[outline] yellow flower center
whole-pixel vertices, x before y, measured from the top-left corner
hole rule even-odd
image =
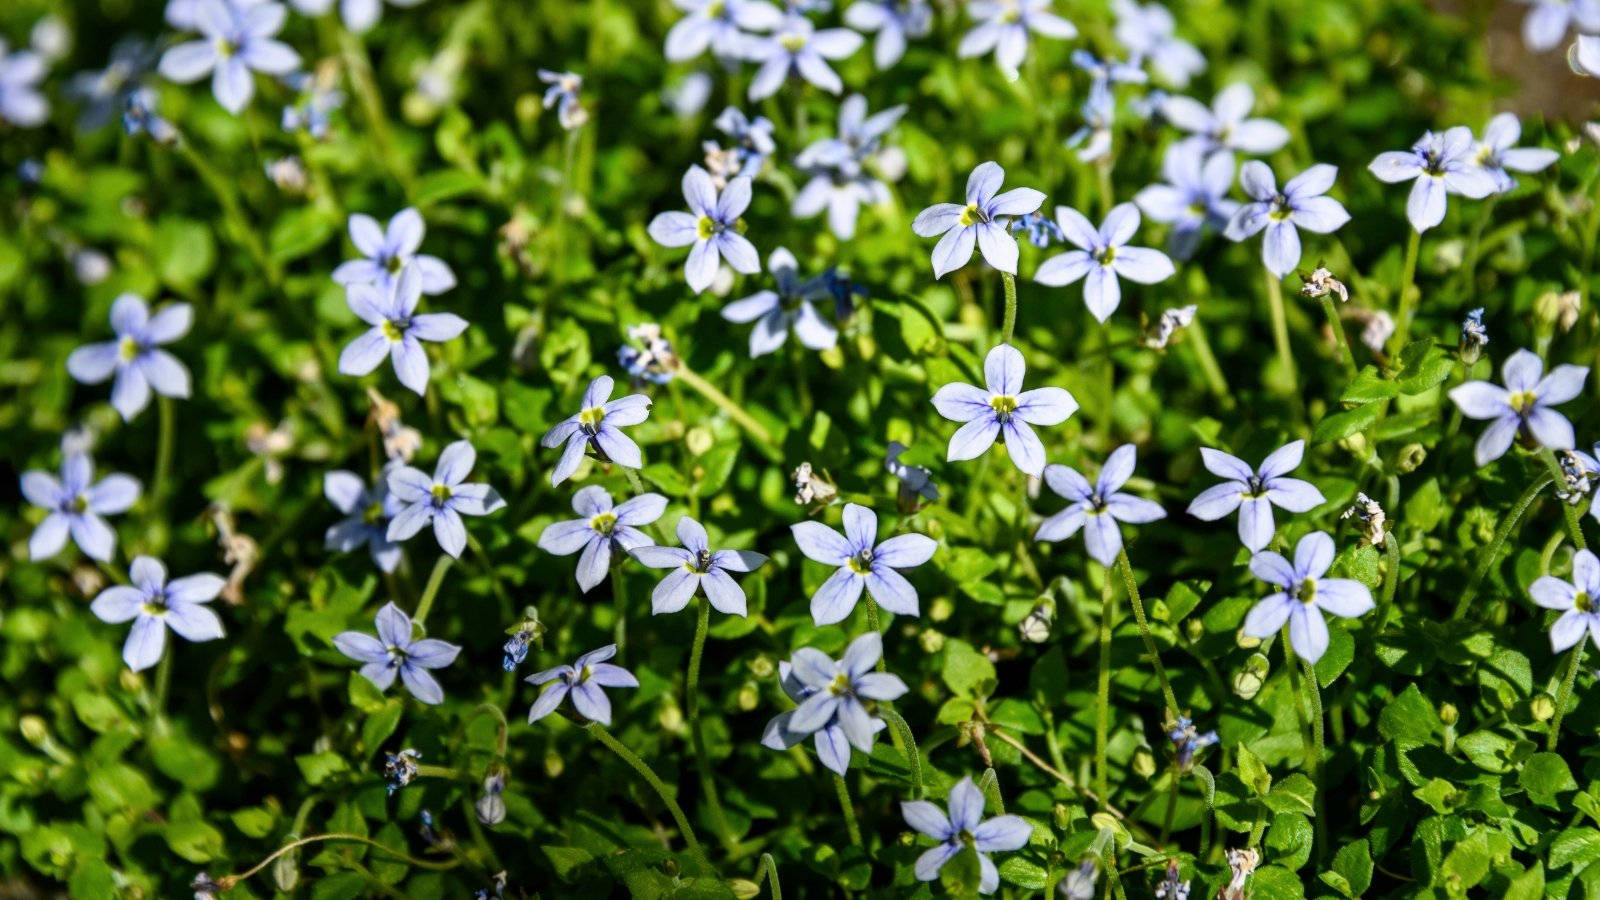
[[[617,518],[613,512],[607,511],[595,515],[591,520],[591,528],[602,535],[610,536],[612,534],[616,524]]]
[[[960,224],[965,227],[969,227],[975,224],[987,223],[991,221],[991,217],[976,204],[968,204],[960,216]]]
[[[1521,414],[1525,414],[1532,410],[1536,402],[1536,395],[1530,391],[1521,391],[1510,394],[1509,403],[1513,410]]]
[[[381,521],[384,515],[384,510],[382,505],[378,503],[371,503],[364,509],[362,518],[365,523],[369,525],[374,525]]]
[[[1590,613],[1594,611],[1594,602],[1587,592],[1579,591],[1574,598],[1574,610],[1583,613]]]
[[[132,336],[122,338],[119,344],[119,356],[123,362],[131,362],[137,357],[140,351],[140,346],[137,340]]]
[[[699,219],[697,225],[697,234],[700,240],[708,240],[722,230],[722,226],[706,215],[702,215]]]

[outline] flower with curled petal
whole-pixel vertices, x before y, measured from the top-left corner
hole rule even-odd
[[[1347,618],[1356,618],[1372,610],[1375,605],[1369,589],[1357,580],[1324,577],[1335,557],[1335,543],[1325,532],[1313,532],[1302,537],[1296,547],[1293,563],[1276,552],[1266,551],[1254,554],[1248,567],[1255,576],[1283,589],[1262,599],[1247,614],[1241,631],[1247,636],[1263,640],[1276,635],[1287,623],[1290,643],[1298,656],[1315,665],[1329,645],[1329,633],[1324,613]]]
[[[1125,444],[1116,449],[1107,459],[1096,482],[1092,484],[1077,470],[1058,464],[1046,466],[1043,477],[1046,483],[1055,493],[1072,502],[1067,508],[1044,521],[1034,536],[1036,541],[1063,541],[1082,529],[1089,555],[1104,566],[1111,567],[1124,545],[1119,523],[1144,524],[1166,517],[1166,513],[1159,504],[1120,491],[1133,474],[1136,462],[1136,446]]]
[[[575,710],[584,718],[604,726],[611,725],[612,703],[601,688],[637,688],[640,684],[635,676],[622,667],[606,662],[615,656],[618,648],[614,643],[581,655],[572,665],[562,665],[528,676],[525,681],[536,686],[554,682],[542,692],[529,709],[528,723],[532,724],[553,712],[566,697],[570,696]]]
[[[28,503],[49,511],[34,531],[29,542],[29,559],[36,561],[53,557],[64,548],[69,536],[86,556],[104,562],[110,561],[116,542],[116,533],[101,517],[125,512],[137,502],[141,493],[141,482],[125,474],[113,474],[95,483],[92,458],[86,453],[70,452],[64,456],[59,479],[43,471],[32,470],[23,473],[19,486]]]
[[[359,673],[381,691],[387,691],[398,675],[408,690],[421,702],[432,705],[440,704],[445,697],[442,688],[428,670],[447,667],[458,657],[461,647],[436,639],[414,639],[412,619],[391,601],[379,611],[375,620],[377,638],[361,632],[347,631],[335,636],[334,645],[347,657],[363,663]]]
[[[388,487],[404,505],[390,522],[385,536],[392,542],[402,542],[412,537],[431,521],[436,539],[442,550],[457,559],[468,543],[462,516],[485,516],[502,508],[507,504],[488,484],[463,483],[477,461],[475,451],[469,441],[461,440],[448,445],[441,454],[432,477],[411,466],[398,467],[387,475]]]
[[[1587,549],[1581,549],[1574,556],[1571,582],[1547,575],[1535,580],[1529,588],[1530,595],[1539,607],[1563,612],[1551,626],[1550,637],[1552,653],[1561,653],[1579,644],[1587,633],[1600,649],[1600,558]]]
[[[668,500],[658,493],[643,493],[615,506],[610,494],[600,486],[592,485],[580,489],[573,497],[572,506],[581,518],[553,523],[544,529],[536,543],[540,548],[554,555],[565,556],[582,551],[576,571],[577,583],[586,593],[605,579],[616,551],[625,554],[640,547],[653,545],[653,541],[638,528],[655,522],[665,512]]]
[[[1546,376],[1543,372],[1544,364],[1538,355],[1527,349],[1520,349],[1506,360],[1502,368],[1503,387],[1484,381],[1472,381],[1452,389],[1448,395],[1466,418],[1491,422],[1475,444],[1475,461],[1481,467],[1501,457],[1519,435],[1534,445],[1557,450],[1572,450],[1575,445],[1575,435],[1571,421],[1550,407],[1573,400],[1581,394],[1589,368],[1568,364],[1558,365]]]
[[[907,824],[916,831],[937,841],[938,845],[924,852],[915,862],[914,875],[921,881],[937,881],[941,867],[970,846],[976,851],[981,873],[979,892],[986,894],[992,893],[999,887],[999,874],[988,853],[1020,849],[1029,842],[1033,830],[1026,820],[1014,815],[1003,815],[983,820],[985,797],[969,777],[965,777],[951,788],[948,798],[948,816],[933,803],[926,801],[901,802],[902,814]]]
[[[705,527],[687,515],[679,520],[676,531],[682,547],[653,546],[636,548],[629,554],[646,567],[671,570],[652,591],[652,614],[673,613],[683,610],[697,590],[702,591],[712,607],[725,614],[746,616],[746,595],[728,572],[752,572],[768,560],[767,556],[751,551],[711,550]]]
[[[962,382],[944,385],[931,399],[938,412],[947,419],[965,423],[951,438],[946,457],[950,461],[974,459],[987,451],[997,439],[1002,442],[1015,465],[1023,472],[1037,477],[1043,474],[1046,457],[1044,446],[1030,425],[1047,426],[1059,425],[1077,411],[1079,405],[1065,389],[1053,387],[1022,391],[1026,365],[1021,352],[1007,343],[991,349],[985,360],[986,390]]]
[[[666,247],[692,246],[684,270],[688,285],[696,294],[704,291],[716,277],[720,260],[725,259],[732,268],[744,274],[753,274],[761,270],[757,250],[743,235],[743,222],[740,217],[748,207],[752,196],[751,179],[745,175],[730,179],[720,195],[709,173],[699,165],[691,165],[682,179],[682,190],[690,212],[663,212],[654,217],[647,230],[654,241]]]
[[[971,173],[966,188],[966,204],[942,203],[931,206],[919,213],[912,225],[913,232],[924,238],[942,235],[931,256],[936,278],[965,265],[970,260],[975,244],[989,264],[998,270],[1015,275],[1019,251],[1015,239],[1009,234],[1007,217],[1021,216],[1038,210],[1044,199],[1044,193],[1031,188],[1018,188],[998,194],[1004,179],[1004,170],[994,161],[979,164]]]
[[[1150,248],[1126,246],[1141,222],[1138,207],[1131,203],[1122,203],[1112,209],[1098,230],[1078,211],[1059,205],[1056,210],[1057,221],[1067,241],[1077,247],[1045,261],[1035,273],[1035,281],[1050,286],[1064,286],[1084,279],[1084,302],[1098,321],[1105,322],[1121,303],[1119,275],[1141,284],[1153,284],[1171,277],[1176,271],[1171,259],[1159,251]]]
[[[175,357],[160,347],[180,339],[190,330],[194,309],[187,303],[168,304],[152,315],[145,300],[128,292],[117,297],[110,310],[110,322],[118,340],[85,345],[74,350],[67,358],[66,367],[74,379],[84,384],[96,384],[112,378],[111,402],[125,421],[130,421],[148,405],[152,391],[166,397],[187,398],[191,393],[190,371]]]
[[[574,473],[587,448],[592,446],[599,458],[628,468],[639,469],[643,464],[640,448],[619,429],[640,424],[648,417],[651,400],[643,394],[629,395],[614,401],[609,400],[614,384],[612,377],[603,375],[594,379],[587,388],[579,412],[558,423],[542,436],[541,445],[549,449],[566,444],[551,474],[551,484],[555,487]]]
[[[1215,521],[1237,510],[1239,514],[1238,533],[1243,545],[1253,553],[1264,549],[1271,540],[1276,530],[1272,509],[1274,505],[1294,513],[1306,512],[1327,501],[1321,492],[1309,482],[1285,476],[1301,464],[1306,442],[1296,440],[1270,453],[1256,471],[1236,457],[1211,448],[1200,448],[1204,464],[1211,473],[1229,480],[1205,490],[1194,499],[1188,508],[1190,514],[1205,521]]]
[[[391,217],[386,226],[380,226],[373,217],[360,213],[350,215],[348,230],[352,243],[364,258],[342,262],[332,273],[332,280],[341,285],[372,284],[386,292],[405,268],[416,266],[421,275],[421,293],[431,296],[439,295],[455,287],[457,281],[452,269],[438,257],[418,253],[426,233],[426,223],[418,210],[409,206]]]
[[[91,612],[103,621],[110,623],[135,622],[124,645],[123,658],[131,670],[138,672],[155,665],[163,656],[166,629],[170,627],[179,636],[193,642],[210,641],[224,637],[223,626],[215,613],[205,605],[216,598],[226,583],[222,577],[208,572],[167,581],[167,571],[159,560],[146,556],[134,558],[129,571],[131,586],[113,586],[101,591],[90,605]]]
[[[1235,164],[1231,154],[1206,154],[1203,149],[1185,142],[1179,142],[1169,147],[1163,158],[1162,172],[1166,182],[1148,186],[1135,195],[1134,201],[1151,220],[1173,226],[1168,238],[1168,250],[1177,259],[1186,260],[1193,256],[1206,228],[1221,232],[1241,205],[1228,197],[1234,178]]]
[[[896,675],[873,671],[882,655],[882,636],[871,631],[853,640],[838,663],[821,651],[809,647],[796,650],[791,660],[779,664],[780,682],[786,694],[798,704],[797,708],[774,717],[767,725],[761,743],[771,749],[789,749],[813,734],[818,757],[825,767],[842,776],[847,772],[852,747],[870,756],[877,732],[886,726],[863,701],[893,702],[908,692],[908,686]]]
[[[1334,185],[1338,167],[1325,164],[1314,165],[1290,180],[1279,191],[1272,170],[1263,162],[1252,160],[1241,166],[1240,184],[1253,201],[1239,207],[1224,230],[1225,237],[1237,242],[1264,231],[1263,260],[1267,270],[1280,279],[1296,269],[1301,259],[1302,247],[1297,227],[1317,233],[1332,233],[1347,223],[1351,217],[1341,203],[1325,194]]]
[[[879,542],[877,538],[877,516],[870,508],[849,502],[843,512],[844,535],[819,522],[807,521],[790,526],[801,552],[814,561],[838,567],[811,599],[811,610],[815,623],[820,626],[840,622],[852,612],[864,588],[878,605],[890,612],[901,615],[919,615],[917,591],[897,570],[916,568],[931,559],[939,544],[926,535],[912,533],[898,535]]]

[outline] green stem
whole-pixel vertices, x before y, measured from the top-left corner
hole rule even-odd
[[[914,736],[907,722],[897,711],[885,704],[879,704],[878,709],[879,716],[887,721],[899,736],[903,744],[912,782],[913,799],[921,799],[924,791],[920,757]]]
[[[709,627],[710,605],[703,593],[699,593],[696,598],[698,611],[696,628],[687,677],[687,714],[698,774],[714,826],[724,847],[732,847],[733,839],[712,774],[700,725],[699,710],[699,679],[704,647]]]
[[[835,773],[831,773],[844,817],[851,846],[862,847],[863,842],[859,826],[847,784],[843,777]]]
[[[1572,503],[1563,501],[1562,506],[1568,534],[1578,549],[1586,549],[1586,543],[1583,536],[1576,506]],[[1565,474],[1551,449],[1545,448],[1540,451],[1539,455],[1551,475],[1553,482],[1559,483],[1565,481]]]
[[[1174,766],[1169,772],[1169,781],[1167,801],[1159,843],[1160,847],[1165,847],[1169,841],[1176,810],[1177,802],[1180,790],[1181,776]]]
[[[645,494],[646,490],[639,475],[636,470],[628,467],[621,467],[635,496]]]
[[[268,254],[258,234],[239,204],[232,183],[221,177],[208,160],[193,148],[185,137],[180,136],[177,141],[179,151],[197,172],[219,202],[235,236],[267,279],[269,285],[276,289],[281,285],[281,270]]]
[[[1491,195],[1478,212],[1477,217],[1468,245],[1460,272],[1461,278],[1460,288],[1467,298],[1475,298],[1477,289],[1476,269],[1480,254],[1482,236],[1490,219],[1499,195]]]
[[[1314,814],[1313,818],[1315,851],[1319,866],[1327,845],[1322,785],[1322,770],[1325,751],[1324,714],[1320,696],[1320,687],[1313,667],[1310,662],[1302,660],[1306,682],[1306,691],[1312,719],[1313,754],[1307,762],[1314,788]]]
[[[1493,564],[1502,547],[1523,516],[1542,490],[1553,482],[1554,476],[1547,471],[1531,483],[1509,514],[1503,517],[1486,550],[1479,558],[1478,564],[1452,615],[1452,619],[1462,618],[1466,613]]]
[[[156,669],[153,704],[154,730],[160,734],[165,734],[168,727],[166,709],[170,686],[174,655],[173,640],[169,637],[164,644],[162,654]]]
[[[1199,316],[1197,315],[1189,327],[1191,338],[1191,345],[1211,392],[1224,409],[1231,409],[1235,402],[1229,384],[1214,354]]]
[[[626,643],[627,627],[627,602],[623,569],[619,568],[612,572],[614,610],[613,639],[618,651],[618,663]]]
[[[1267,806],[1258,798],[1255,802],[1256,808],[1256,815],[1250,831],[1247,847],[1252,848],[1258,847],[1267,823]],[[1295,704],[1298,708],[1298,700]]]
[[[774,857],[769,853],[762,853],[756,880],[758,889],[764,876],[771,890],[772,900],[782,900],[782,892],[777,869]]]
[[[444,862],[413,858],[404,852],[394,849],[362,835],[338,833],[330,833],[301,838],[284,845],[257,864],[244,872],[215,879],[216,883],[225,891],[230,890],[239,883],[258,873],[282,856],[308,844],[324,841],[338,841],[359,843],[371,847],[397,859],[418,867],[438,871],[452,869],[460,864],[459,860]]]
[[[1379,601],[1375,621],[1374,637],[1381,637],[1386,627],[1390,611],[1394,604],[1401,566],[1398,545],[1398,535],[1392,531],[1385,535],[1384,544],[1387,566]]]
[[[1173,720],[1180,716],[1180,710],[1159,653],[1152,636],[1143,606],[1141,597],[1135,582],[1125,547],[1119,550],[1118,564],[1122,572],[1124,585],[1129,597],[1141,635],[1161,688],[1165,702]]]
[[[1107,747],[1108,749],[1111,638],[1115,601],[1110,568],[1104,571],[1102,595],[1102,613],[1099,632],[1099,647],[1094,769],[1095,767],[1095,789],[1103,807],[1109,801]]]
[[[583,727],[625,761],[648,782],[662,800],[675,820],[690,851],[707,873],[714,871],[705,852],[684,812],[676,800],[674,792],[664,784],[651,767],[598,723],[591,722]]]
[[[1338,348],[1338,353],[1345,365],[1347,372],[1352,378],[1356,376],[1358,369],[1348,342],[1344,327],[1337,308],[1331,294],[1324,294],[1321,298],[1321,303]]]
[[[1116,846],[1114,841],[1110,841],[1104,851],[1103,858],[1107,879],[1114,895],[1119,900],[1126,900],[1125,890],[1121,882],[1121,877],[1115,861]]]
[[[432,571],[416,610],[412,618],[413,624],[419,627],[423,626],[434,602],[446,573],[455,559],[447,554],[441,554]]]
[[[369,54],[362,40],[341,26],[337,31],[340,49],[372,134],[381,162],[409,195],[414,192],[413,174],[404,156],[398,152],[394,144],[389,122],[377,84]]]
[[[1265,274],[1273,334],[1278,356],[1286,377],[1290,393],[1298,398],[1299,389],[1297,368],[1289,340],[1286,315],[1280,279],[1270,271],[1264,270]]]
[[[165,506],[166,492],[171,465],[175,433],[175,404],[170,397],[163,395],[158,397],[158,440],[155,463],[151,483],[151,508],[153,515],[159,518]]]
[[[968,518],[976,522],[976,515],[988,497],[988,493],[983,487],[989,473],[993,452],[985,452],[978,460],[977,467],[969,486],[969,494],[966,504],[965,513]]]
[[[1547,738],[1547,751],[1553,752],[1558,744],[1561,724],[1574,687],[1576,678],[1581,666],[1581,662],[1585,649],[1586,641],[1580,640],[1572,650],[1569,666],[1556,700],[1555,711]]]
[[[1010,344],[1013,338],[1017,311],[1017,299],[1015,279],[1011,273],[1002,271],[1001,274],[1004,288],[1005,300],[1005,311],[1000,343],[1005,344]]]
[[[1421,235],[1413,229],[1410,234],[1405,252],[1400,289],[1399,305],[1396,320],[1396,329],[1390,346],[1395,353],[1404,348],[1409,336],[1416,296],[1418,292],[1415,287],[1415,275],[1418,263]]]
[[[739,405],[709,382],[686,366],[681,366],[674,371],[677,378],[717,406],[756,441],[757,449],[774,462],[781,462],[783,457],[772,433],[752,417]]]

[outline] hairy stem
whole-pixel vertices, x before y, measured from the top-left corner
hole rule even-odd
[[[888,722],[899,736],[903,744],[912,782],[912,799],[922,799],[924,790],[919,751],[913,734],[906,720],[888,705],[880,704],[878,708],[879,715]]]
[[[423,626],[439,591],[446,573],[455,559],[447,554],[441,554],[430,574],[430,576],[416,610],[412,618],[415,625]]]
[[[752,417],[738,404],[704,378],[686,366],[681,365],[674,371],[677,378],[718,407],[755,440],[757,449],[774,462],[781,462],[783,457],[770,431]]]
[[[1348,342],[1344,327],[1334,300],[1330,294],[1324,294],[1320,299],[1327,320],[1336,342],[1338,355],[1344,363],[1348,374],[1352,378],[1356,376],[1358,369]]]
[[[1124,585],[1129,597],[1141,635],[1163,694],[1164,700],[1173,720],[1180,716],[1180,710],[1170,683],[1151,633],[1137,586],[1134,579],[1125,546],[1119,550],[1119,557],[1117,561],[1123,575]]]
[[[1290,393],[1298,397],[1299,389],[1297,369],[1289,339],[1286,315],[1280,279],[1270,271],[1266,271],[1266,281],[1273,334],[1277,352],[1288,383]]]
[[[1465,615],[1504,544],[1523,516],[1542,490],[1553,482],[1554,476],[1547,471],[1531,483],[1509,513],[1503,517],[1488,546],[1479,558],[1478,564],[1452,615],[1451,619],[1459,619]]]
[[[1005,302],[1005,310],[1000,343],[1009,345],[1012,341],[1017,313],[1017,297],[1015,279],[1011,273],[1002,271],[1001,274],[1004,288]]]
[[[1556,748],[1559,740],[1561,724],[1574,687],[1577,675],[1581,667],[1581,662],[1587,641],[1581,640],[1573,647],[1567,672],[1557,696],[1554,715],[1552,719],[1547,739],[1547,750],[1553,752]]]
[[[1094,768],[1095,788],[1103,808],[1109,798],[1108,789],[1108,763],[1107,759],[1111,670],[1110,662],[1112,625],[1115,608],[1115,595],[1111,577],[1111,571],[1108,567],[1104,573],[1102,595],[1102,612],[1099,633],[1099,647]]]
[[[1404,258],[1395,331],[1390,346],[1395,354],[1404,347],[1408,341],[1416,296],[1415,275],[1418,263],[1421,236],[1419,232],[1412,230],[1409,236]]]
[[[692,648],[687,678],[687,715],[699,778],[719,839],[725,847],[732,846],[733,839],[713,777],[700,723],[699,710],[699,679],[704,647],[709,626],[709,603],[702,592],[696,595],[698,613],[696,631]]]
[[[834,782],[850,841],[852,846],[863,847],[863,842],[847,783],[844,778],[836,773],[830,773]]]
[[[688,819],[676,800],[675,793],[664,784],[651,767],[598,723],[591,722],[584,728],[625,761],[648,782],[668,808],[692,854],[707,872],[713,871],[711,864]]]

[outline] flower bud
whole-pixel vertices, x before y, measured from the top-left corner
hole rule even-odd
[[[943,634],[933,629],[926,629],[918,635],[919,644],[925,653],[932,654],[939,652],[943,647],[945,639]]]
[[[1427,451],[1420,443],[1411,443],[1402,448],[1396,458],[1396,467],[1401,474],[1409,474],[1419,469],[1427,457]]]
[[[1459,720],[1459,712],[1456,706],[1452,703],[1446,702],[1439,709],[1439,717],[1441,722],[1447,726],[1454,726]]]
[[[714,444],[715,438],[710,429],[703,426],[695,426],[688,431],[685,437],[685,444],[690,453],[694,456],[702,456],[711,449]]]
[[[1142,778],[1147,779],[1151,778],[1156,772],[1156,763],[1153,753],[1147,748],[1140,747],[1136,752],[1132,761],[1132,768],[1135,774]]]
[[[1236,695],[1245,700],[1253,699],[1261,690],[1270,671],[1270,661],[1262,654],[1258,653],[1251,656],[1240,671],[1234,677],[1233,688]]]
[[[1556,710],[1554,699],[1547,693],[1540,693],[1530,700],[1530,713],[1537,722],[1548,722],[1554,717]]]
[[[759,690],[753,682],[745,682],[740,688],[737,694],[737,706],[741,711],[748,712],[756,708],[759,702]]]
[[[929,613],[930,620],[936,622],[946,621],[953,615],[955,608],[953,601],[948,597],[942,596],[934,599],[930,606]]]
[[[20,730],[25,740],[31,745],[37,747],[49,740],[49,733],[47,725],[41,717],[34,715],[23,716],[20,722]]]
[[[760,895],[760,888],[757,883],[748,879],[731,879],[726,883],[737,900],[752,900]]]
[[[748,668],[752,676],[758,679],[764,679],[772,676],[777,669],[769,655],[763,653],[757,655],[749,661]]]
[[[546,752],[543,762],[545,770],[548,777],[553,779],[560,777],[564,769],[564,759],[554,751]]]

